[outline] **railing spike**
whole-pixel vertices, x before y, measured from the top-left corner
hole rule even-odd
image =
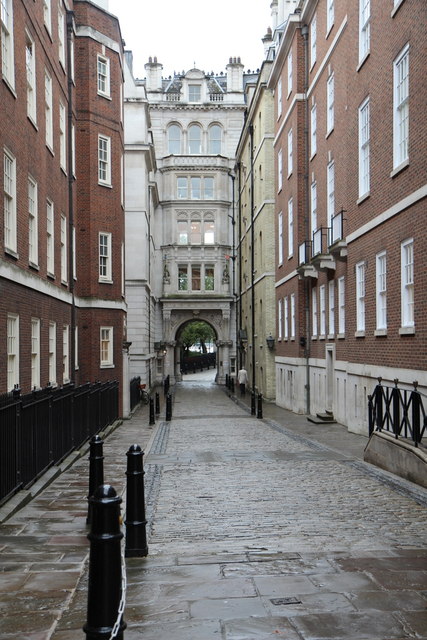
[[[413,381],[413,385],[416,390],[417,388],[419,383],[417,382],[419,381]]]
[[[392,381],[394,381],[396,388],[398,385],[399,380],[396,378]]]

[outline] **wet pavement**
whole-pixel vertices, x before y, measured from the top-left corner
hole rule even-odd
[[[250,415],[245,399],[232,398],[208,380],[212,372],[188,376],[176,387],[172,422],[165,422],[162,414],[154,427],[149,427],[147,407],[142,407],[104,440],[104,477],[122,496],[125,490],[126,452],[136,442],[144,451],[149,556],[126,559],[125,640],[259,640],[280,637],[290,640],[380,640],[427,639],[427,490],[363,462],[364,436],[351,434],[341,425],[313,425],[303,417],[264,403],[263,420]],[[88,540],[86,523],[88,471],[87,452],[0,527],[0,639],[67,640],[85,638],[82,627],[86,620]]]

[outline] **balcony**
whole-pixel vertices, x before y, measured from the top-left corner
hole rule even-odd
[[[346,260],[347,256],[347,244],[344,235],[344,208],[332,217],[330,227],[321,227],[314,232],[311,241],[306,240],[299,245],[298,250],[298,264],[297,271],[301,278],[312,277],[317,279],[319,271],[327,271],[336,269],[336,260]]]
[[[311,241],[305,241],[299,245],[298,250],[298,264],[297,271],[302,278],[306,278],[310,277],[317,278],[318,276],[318,272],[314,265],[310,263],[311,253]]]
[[[312,254],[312,263],[317,270],[322,271],[335,270],[336,266],[334,256],[329,251],[329,243],[328,241],[330,229],[329,227],[321,227],[313,233]]]
[[[344,225],[344,215],[345,211],[343,210],[333,216],[331,221],[330,236],[330,242],[329,251],[337,260],[345,260],[347,257],[347,244],[344,237],[344,233],[343,229]]]

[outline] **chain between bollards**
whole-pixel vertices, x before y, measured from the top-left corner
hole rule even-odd
[[[149,425],[151,426],[155,424],[155,415],[154,404],[154,400],[151,396],[149,399]]]
[[[88,510],[86,522],[87,524],[91,523],[92,516],[91,511],[92,509],[90,499],[94,494],[97,488],[104,483],[103,458],[104,460],[103,451],[103,441],[99,435],[92,436],[90,443],[89,466],[89,492],[87,497],[88,501]]]
[[[159,392],[156,392],[155,395],[155,412],[157,416],[160,412],[160,396]]]

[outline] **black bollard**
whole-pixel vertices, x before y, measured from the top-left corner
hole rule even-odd
[[[262,394],[258,394],[257,414],[257,418],[262,419],[263,417],[262,397]]]
[[[155,413],[158,415],[160,412],[160,394],[157,392],[156,391],[155,398]]]
[[[229,377],[227,373],[225,376],[225,385],[228,390],[229,387]]]
[[[101,484],[90,499],[92,505],[92,525],[88,537],[90,544],[87,619],[83,629],[86,635],[87,640],[109,640],[112,636],[114,630],[118,630],[114,637],[118,640],[123,640],[123,632],[126,626],[120,613],[122,602],[122,572],[121,541],[123,534],[120,529],[120,509],[121,499],[111,485]]]
[[[232,393],[234,394],[235,390],[234,378],[230,378],[230,388]]]
[[[166,421],[171,421],[172,415],[172,398],[170,394],[168,394],[166,398]]]
[[[256,393],[252,392],[251,397],[251,415],[255,415],[256,411],[255,410],[255,394]]]
[[[103,441],[99,435],[92,436],[90,443],[89,466],[89,493],[87,497],[88,499],[88,510],[86,522],[87,524],[91,524],[91,504],[90,499],[94,494],[97,488],[104,483],[103,458],[104,460],[103,451]]]
[[[140,557],[147,556],[148,552],[146,533],[145,503],[144,488],[143,452],[140,446],[135,444],[131,446],[126,454],[128,458],[127,469],[126,516],[125,524],[126,526],[125,557]]]
[[[149,399],[149,425],[154,425],[155,423],[154,401],[154,400],[151,396]]]

